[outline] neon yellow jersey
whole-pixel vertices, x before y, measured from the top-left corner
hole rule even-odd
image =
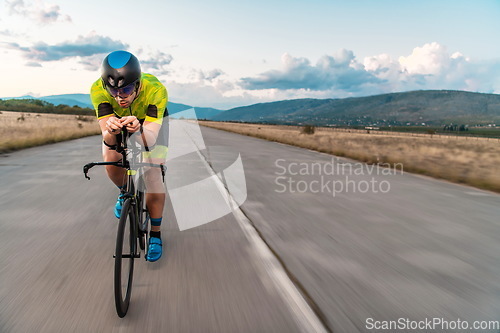
[[[92,103],[96,112],[97,119],[101,119],[110,115],[114,114],[120,117],[134,115],[140,120],[162,124],[163,117],[168,115],[168,111],[166,111],[166,106],[168,102],[168,94],[165,87],[155,76],[146,73],[142,73],[141,78],[141,87],[138,95],[129,108],[122,109],[115,99],[109,94],[105,88],[101,78],[93,83],[90,94]]]

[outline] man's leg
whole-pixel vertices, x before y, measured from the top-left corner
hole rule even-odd
[[[147,260],[153,262],[159,259],[162,254],[161,227],[163,211],[166,194],[165,188],[163,182],[161,170],[156,167],[151,167],[146,171],[144,176],[146,185],[146,204],[150,217],[151,225],[151,229],[148,247],[148,251]],[[147,162],[157,164],[164,162],[165,160],[151,159]]]
[[[126,184],[126,169],[119,167],[106,165],[105,167],[108,177],[116,186],[120,187]],[[112,162],[119,161],[122,157],[122,155],[114,150],[110,150],[109,148],[102,143],[102,152],[103,158],[105,162]]]
[[[106,165],[105,168],[109,179],[121,190],[125,186],[126,182],[126,169],[119,167]],[[102,149],[103,158],[105,162],[112,162],[119,161],[122,157],[122,155],[114,150],[110,150],[108,147],[103,144]],[[120,218],[121,211],[123,203],[123,198],[120,191],[114,210],[115,217]]]
[[[165,193],[146,193],[146,205],[151,219],[157,220],[162,218],[163,210],[166,196]],[[154,231],[160,231],[160,225],[152,225],[151,230]]]
[[[147,261],[157,261],[162,256],[162,243],[160,230],[162,221],[162,217],[166,194],[166,190],[164,185],[161,168],[156,167],[152,167],[145,171],[145,181],[147,190],[146,197],[146,205],[150,214],[151,224],[151,229],[148,247]],[[156,164],[165,164],[168,151],[168,118],[164,118],[163,123],[158,136],[155,148],[150,152],[146,154],[145,162]]]

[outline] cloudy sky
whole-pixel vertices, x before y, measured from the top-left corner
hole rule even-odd
[[[137,55],[144,70],[157,76],[166,84],[172,102],[226,109],[231,107],[291,98],[337,98],[424,89],[451,89],[500,94],[500,0],[463,1],[459,0],[382,0],[376,1],[306,0],[210,0],[146,0],[140,1],[92,0],[80,1],[58,0],[0,0],[0,97],[13,97],[28,94],[39,96],[72,93],[88,93],[90,85],[98,78],[100,63],[107,53],[121,48]]]

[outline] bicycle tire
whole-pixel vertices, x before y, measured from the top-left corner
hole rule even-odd
[[[136,220],[134,209],[131,198],[126,198],[124,202],[118,227],[116,243],[114,275],[114,289],[116,310],[119,317],[122,318],[126,315],[129,307],[132,288],[134,265],[134,260],[136,253]]]

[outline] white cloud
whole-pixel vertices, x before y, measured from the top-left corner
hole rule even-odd
[[[79,63],[84,65],[84,69],[91,71],[96,71],[99,69],[106,54],[120,49],[127,50],[129,46],[118,41],[114,41],[108,38],[109,37],[98,36],[93,33],[90,35],[95,37],[88,39],[92,47],[89,48],[100,51],[93,54],[82,57]],[[140,62],[142,71],[158,76],[163,76],[168,75],[172,72],[169,66],[173,59],[171,55],[161,51],[151,49],[145,50],[141,48],[137,50],[128,50],[138,57]],[[100,47],[103,43],[109,46],[105,51],[101,51]]]
[[[5,2],[10,15],[18,15],[23,16],[30,19],[41,25],[51,24],[57,22],[71,22],[72,20],[70,16],[62,13],[60,8],[58,5],[46,3],[40,0],[36,0],[34,5],[31,3],[27,4],[22,0],[14,0],[8,1]]]
[[[214,82],[215,80],[225,74],[222,70],[218,69],[214,69],[207,71],[199,70],[197,71],[198,77],[199,80],[202,81]]]
[[[140,48],[136,50],[131,50],[132,53],[137,56],[140,62],[142,71],[158,76],[162,76],[169,75],[172,71],[170,65],[173,59],[172,55],[162,51],[148,47],[146,48]]]
[[[25,66],[32,67],[42,67],[42,65],[40,63],[36,62],[29,62],[25,64]]]
[[[285,53],[282,57],[283,68],[280,70],[271,70],[254,77],[241,78],[241,87],[251,90],[276,89],[284,90],[293,89],[299,90],[304,89],[314,91],[336,90],[343,92],[358,92],[363,90],[368,86],[375,84],[381,83],[379,79],[371,73],[365,70],[364,66],[357,61],[352,51],[342,49],[333,56],[327,55],[320,58],[315,65],[311,65],[311,62],[305,58],[297,58]]]
[[[245,104],[249,104],[259,98],[238,87],[232,80],[228,79],[226,74],[222,70],[218,69],[205,70],[192,68],[184,71],[180,70],[173,71],[172,75],[168,75],[160,78],[166,85],[170,96],[174,96],[174,101],[200,107],[207,106],[224,109]]]
[[[169,95],[174,102],[187,104],[189,105],[201,107],[208,106],[216,108],[225,109],[236,106],[255,103],[256,98],[243,91],[238,92],[232,91],[232,94],[226,94],[216,86],[204,83],[205,82],[194,82],[182,83],[174,81],[164,81],[166,85]]]
[[[22,46],[14,42],[8,43],[4,43],[4,46],[8,48],[20,51],[26,59],[40,61],[53,61],[76,57],[89,57],[98,54],[104,54],[119,49],[125,49],[129,46],[120,41],[114,40],[105,36],[96,35],[95,33],[92,33],[87,36],[79,36],[73,41],[65,41],[54,45],[50,45],[42,41],[36,43],[30,46]]]
[[[88,71],[98,71],[102,63],[105,56],[104,53],[99,53],[97,54],[96,54],[80,58],[79,64],[83,65],[83,68]]]
[[[182,103],[198,107],[208,106],[221,109],[229,109],[235,107],[260,103],[270,102],[279,100],[303,98],[314,98],[323,99],[332,97],[332,91],[313,91],[305,89],[284,90],[278,89],[252,90],[245,90],[229,81],[222,81],[218,83],[211,83],[204,81],[181,82],[165,80],[161,80],[166,84],[169,95],[173,102]],[[349,97],[353,95],[348,93],[344,93],[336,97]]]
[[[282,69],[272,69],[255,76],[243,78],[238,81],[228,80],[226,75],[219,69],[209,71],[192,69],[188,74],[184,75],[185,80],[177,80],[170,76],[171,95],[187,104],[202,106],[210,105],[222,108],[287,99],[306,98],[341,98],[374,95],[384,93],[417,90],[430,90],[437,89],[460,90],[489,93],[500,92],[500,61],[488,62],[473,60],[458,52],[451,53],[443,46],[437,43],[430,43],[416,48],[408,55],[393,59],[389,54],[381,54],[368,57],[359,62],[352,51],[343,49],[331,55],[324,55],[314,64],[307,58],[293,56],[287,53],[282,56]],[[176,72],[176,78],[181,77],[180,73]]]
[[[399,62],[403,70],[411,74],[420,74],[427,75],[425,74],[437,75],[444,71],[448,70],[451,64],[451,59],[445,47],[435,42],[419,47],[414,48],[412,54],[406,57],[400,56]]]
[[[8,29],[3,29],[5,30],[0,31],[0,35],[7,37],[16,37],[20,34],[18,34]]]
[[[23,0],[14,0],[10,1],[6,0],[5,3],[9,11],[10,16],[11,15],[16,15],[14,14],[21,15],[25,15],[26,13],[25,5]]]
[[[470,59],[459,52],[449,53],[446,47],[434,42],[415,48],[409,56],[401,56],[396,60],[387,54],[383,54],[367,57],[362,62],[358,61],[352,51],[343,49],[331,56],[327,55],[320,58],[314,66],[308,58],[297,58],[285,53],[282,57],[283,68],[279,70],[270,70],[253,77],[242,78],[239,85],[246,89],[260,91],[279,91],[287,93],[273,93],[277,95],[292,95],[296,98],[310,97],[315,98],[334,98],[350,96],[362,96],[401,91],[441,89],[474,91],[487,93],[498,92],[500,85],[500,62],[484,62]]]
[[[399,64],[393,61],[389,54],[381,54],[374,56],[364,58],[364,66],[366,70],[379,74],[386,72],[390,69],[399,69]]]
[[[483,61],[472,59],[459,52],[449,52],[446,47],[437,43],[430,43],[418,47],[395,59],[387,54],[374,55],[363,59],[357,59],[353,51],[342,49],[335,53],[325,55],[314,61],[304,57],[295,57],[287,53],[283,54],[281,68],[268,70],[257,75],[236,80],[220,68],[205,69],[195,69],[176,66],[173,57],[169,53],[154,49],[137,49],[131,50],[139,59],[144,71],[155,75],[165,82],[171,97],[174,101],[196,106],[209,106],[225,109],[237,106],[288,99],[305,98],[339,98],[365,96],[399,91],[442,89],[461,90],[491,93],[500,93],[500,61]],[[59,60],[68,61],[89,71],[98,71],[103,58],[107,53],[119,49],[129,49],[128,44],[94,33],[71,40],[49,45],[42,42],[19,45],[13,37],[11,31],[3,30],[0,34],[13,39],[10,43],[3,42],[0,46],[19,51],[26,61],[24,66],[49,68],[47,62],[55,66]]]
[[[388,92],[427,89],[439,89],[462,90],[491,93],[496,91],[499,84],[500,62],[492,62],[474,61],[459,52],[449,53],[446,47],[435,42],[414,48],[410,55],[401,57],[396,61],[385,54],[364,58],[364,65],[366,69],[386,82],[381,87],[381,92]]]

